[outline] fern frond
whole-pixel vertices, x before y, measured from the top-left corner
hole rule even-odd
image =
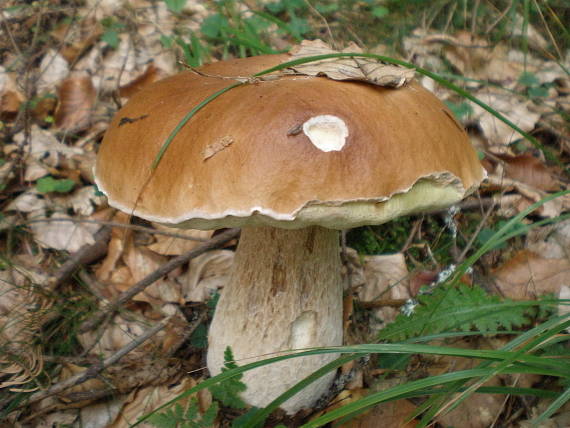
[[[498,296],[490,295],[478,286],[470,286],[463,284],[443,286],[436,287],[431,294],[419,295],[418,300],[419,304],[415,308],[414,312],[409,316],[399,314],[394,322],[383,329],[379,335],[381,340],[400,341],[419,336],[455,331],[467,331],[474,329],[483,333],[502,329],[509,330],[529,323],[529,318],[532,312],[532,305],[527,302],[515,302],[508,300],[501,300]]]

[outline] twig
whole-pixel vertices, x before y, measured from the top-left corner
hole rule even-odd
[[[207,239],[193,237],[173,232],[163,231],[145,226],[136,225],[117,222],[85,219],[63,218],[41,218],[39,219],[33,219],[11,225],[12,228],[25,226],[32,223],[51,222],[70,222],[79,224],[83,223],[88,224],[95,224],[105,226],[121,228],[144,232],[176,238],[200,242],[208,242]]]
[[[407,299],[380,299],[376,300],[367,302],[359,302],[359,306],[366,309],[378,308],[387,307],[393,307],[398,308],[404,305]]]
[[[111,228],[107,227],[103,227],[94,236],[95,242],[90,245],[84,245],[77,251],[52,275],[48,279],[48,288],[52,291],[73,275],[76,270],[83,265],[89,264],[104,256],[107,251],[107,244],[111,235]]]
[[[136,377],[131,381],[128,377],[115,385],[111,379],[112,386],[101,389],[75,392],[71,392],[61,397],[67,402],[64,408],[69,408],[69,404],[89,400],[95,400],[104,398],[118,393],[125,394],[136,388],[154,384],[161,372],[155,371],[155,375],[141,383]],[[180,343],[184,342],[193,334],[196,329],[205,319],[207,315],[207,310],[203,309],[198,311],[197,315],[186,328]],[[88,364],[94,358],[60,357],[43,356],[44,360],[56,363]],[[34,414],[26,418],[25,422],[33,421],[42,415],[59,409],[61,405],[56,405],[43,408]],[[167,359],[171,357],[177,349],[175,346],[165,357]],[[90,379],[85,377],[80,382],[72,386],[76,386]],[[172,363],[168,361],[168,367],[172,367]],[[166,319],[161,322],[166,324]],[[143,336],[139,336],[136,340]],[[84,374],[84,372],[78,375]]]
[[[458,264],[462,262],[466,256],[468,251],[470,250],[475,240],[478,236],[484,225],[487,224],[487,220],[494,209],[496,204],[492,204],[487,210],[484,214],[476,229],[473,233],[471,237],[457,259],[456,264]]]
[[[50,396],[60,393],[65,390],[82,383],[99,375],[104,370],[117,362],[123,357],[160,331],[165,328],[170,321],[172,317],[167,317],[123,347],[114,354],[104,360],[100,363],[92,366],[88,369],[74,375],[54,385],[46,390],[33,394],[25,404],[29,405],[42,400]]]
[[[324,24],[331,42],[330,44],[334,47],[337,47],[334,36],[332,32],[328,22],[326,18],[311,4],[309,0],[305,0],[305,2],[311,11],[322,20],[323,24]]]
[[[190,260],[208,251],[218,247],[238,237],[239,233],[239,229],[230,229],[212,238],[208,241],[182,255],[176,257],[161,266],[156,270],[142,279],[133,286],[124,292],[113,302],[106,306],[103,310],[81,325],[79,332],[83,333],[96,327],[100,322],[118,309],[122,305],[136,295],[144,290],[153,283],[168,273],[186,263]]]

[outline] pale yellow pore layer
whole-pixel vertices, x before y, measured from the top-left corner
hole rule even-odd
[[[375,200],[359,200],[339,202],[334,201],[326,202],[315,201],[307,204],[294,214],[278,213],[259,207],[254,208],[248,213],[237,213],[231,212],[214,215],[209,218],[179,218],[173,219],[151,216],[146,213],[139,213],[135,210],[134,214],[169,226],[198,229],[212,229],[224,227],[263,226],[270,226],[288,229],[296,229],[316,225],[339,230],[368,225],[382,224],[402,216],[447,207],[458,202],[474,191],[474,189],[464,189],[459,179],[450,173],[443,173],[420,179],[410,188],[389,197],[382,197]],[[187,217],[191,217],[197,213],[188,213]],[[118,206],[115,200],[113,206]]]

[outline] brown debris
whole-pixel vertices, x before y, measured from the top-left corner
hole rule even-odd
[[[72,75],[61,83],[58,92],[59,103],[55,113],[55,122],[59,129],[67,131],[77,131],[86,129],[89,126],[96,97],[96,92],[90,76]]]

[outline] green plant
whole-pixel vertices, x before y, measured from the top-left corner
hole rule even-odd
[[[203,414],[200,414],[198,400],[192,396],[185,410],[179,403],[175,404],[173,408],[167,409],[162,413],[158,413],[154,414],[149,418],[148,422],[158,428],[208,428],[213,426],[220,406],[214,401]]]
[[[119,35],[125,28],[125,24],[122,23],[112,18],[104,18],[101,22],[102,27],[103,25],[104,31],[100,39],[113,49],[117,49],[119,45]]]
[[[246,407],[245,402],[239,397],[239,393],[245,391],[246,385],[241,381],[242,375],[240,375],[230,378],[220,384],[216,384],[210,387],[210,391],[215,399],[219,401],[226,406],[236,409],[242,409]],[[227,347],[224,353],[224,366],[222,369],[222,373],[238,367],[234,361],[234,357],[230,347]]]
[[[176,14],[181,12],[185,5],[187,0],[164,0],[164,2],[169,10],[174,13],[176,13]]]
[[[74,188],[75,184],[74,180],[68,179],[56,179],[50,176],[39,178],[36,183],[36,188],[38,192],[43,193],[49,193],[53,192],[60,193],[68,193]]]
[[[514,328],[529,324],[532,313],[532,308],[542,303],[538,302],[515,302],[507,300],[502,300],[497,296],[487,294],[483,289],[477,286],[471,286],[461,283],[457,285],[440,285],[435,287],[430,294],[420,294],[417,299],[418,302],[411,315],[399,314],[394,322],[388,325],[380,331],[379,339],[394,342],[404,341],[411,338],[430,335],[445,332],[459,331],[468,332],[473,329],[481,334],[494,333],[502,329],[511,332]]]

